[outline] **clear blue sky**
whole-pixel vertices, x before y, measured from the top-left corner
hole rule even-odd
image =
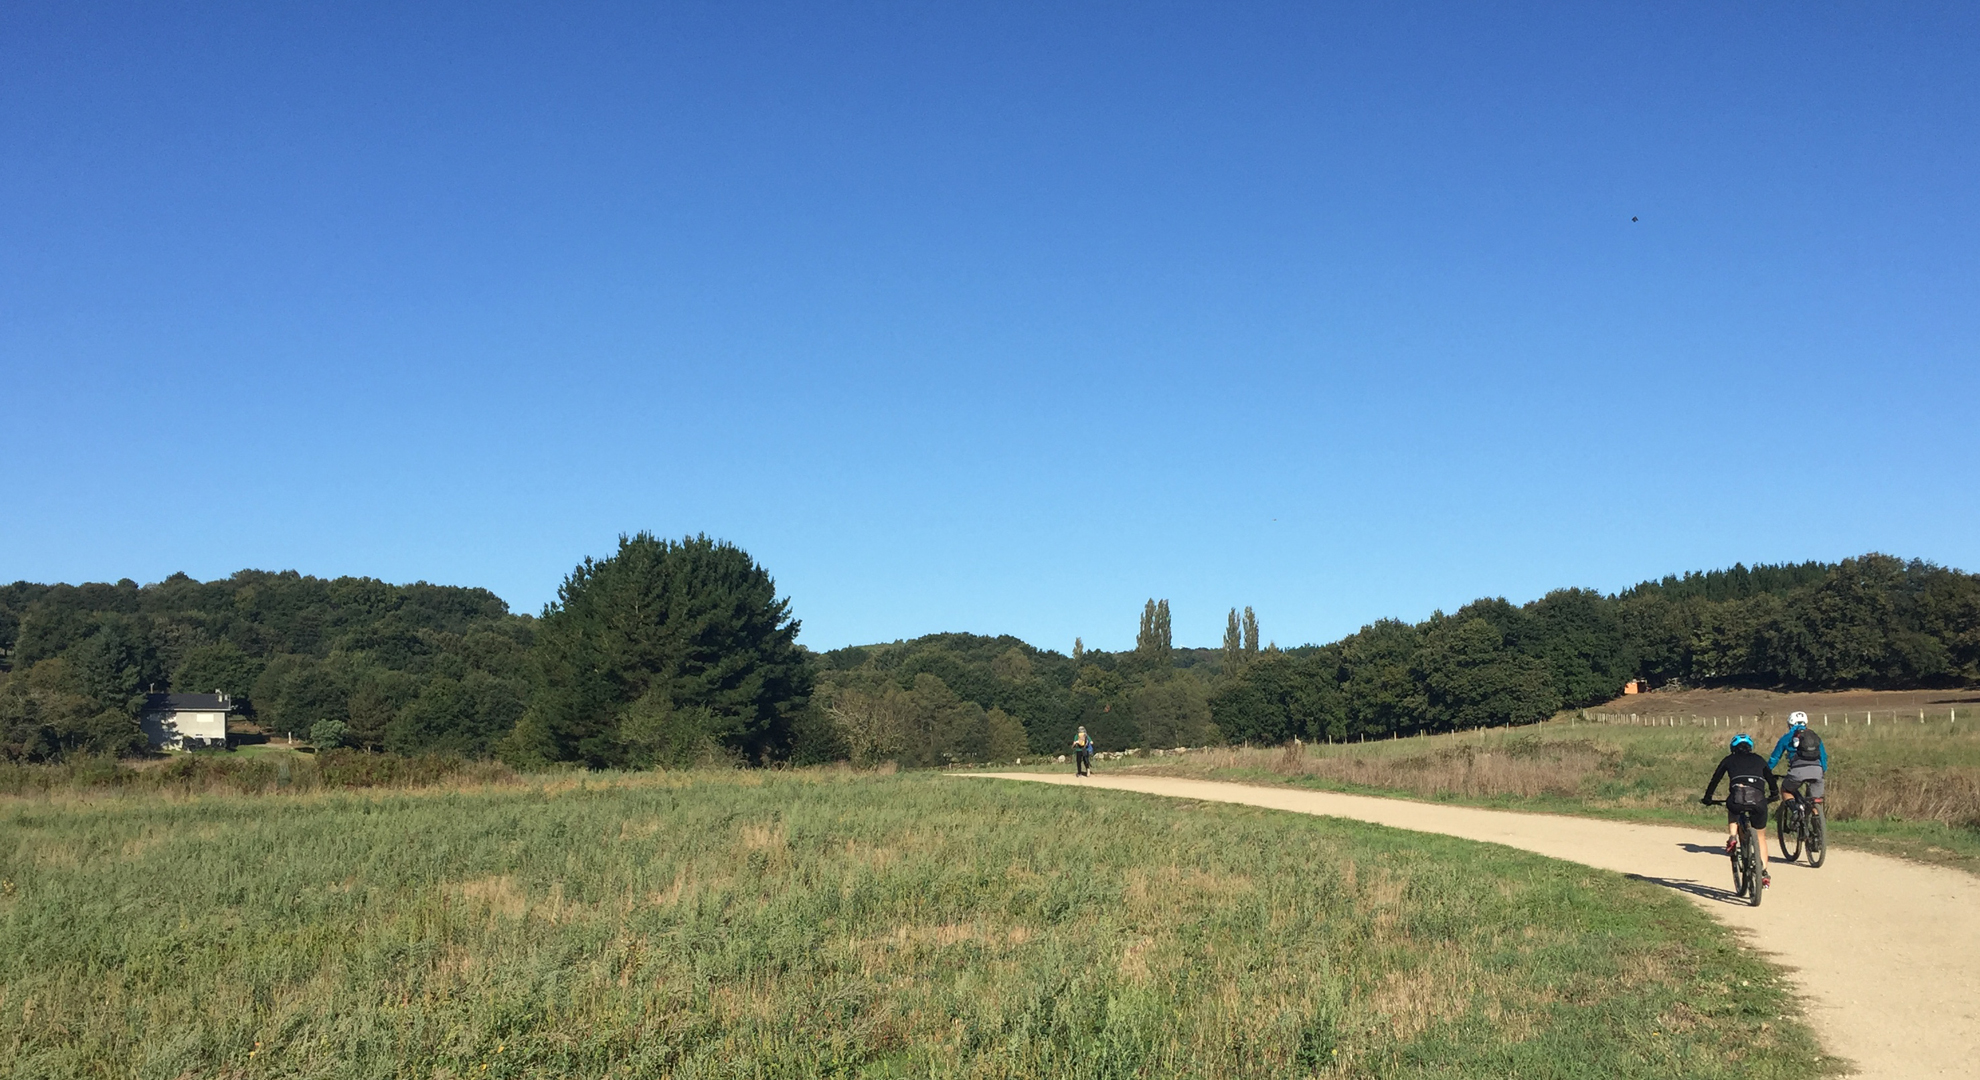
[[[482,585],[533,612],[582,555],[608,553],[623,530],[727,537],[768,565],[818,648],[946,630],[1015,633],[1048,647],[1129,645],[1144,598],[1170,598],[1179,644],[1216,644],[1228,606],[1252,604],[1277,642],[1327,641],[1383,615],[1416,619],[1488,594],[1523,602],[1565,584],[1612,590],[1674,570],[1885,551],[1980,570],[1980,9],[1970,5],[1005,5],[31,5],[0,9],[0,579],[214,578],[245,567]]]

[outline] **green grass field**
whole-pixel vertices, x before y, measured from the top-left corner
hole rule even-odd
[[[1495,847],[1258,809],[946,777],[822,772],[535,776],[497,786],[240,795],[73,791],[0,800],[0,1073],[14,1077],[984,1076],[1783,1077],[1826,1073],[1783,980],[1685,899],[1655,886]]]
[[[1724,727],[1610,725],[1560,720],[1527,727],[1356,744],[1307,746],[1294,753],[1283,748],[1210,750],[1192,754],[1101,762],[1101,772],[1126,769],[1258,783],[1288,783],[1324,789],[1398,795],[1483,806],[1723,827],[1724,811],[1699,807],[1698,798],[1734,732]],[[1831,838],[1840,847],[1857,847],[1980,872],[1980,723],[1948,724],[1942,714],[1937,722],[1818,727],[1832,757],[1827,799]],[[1763,756],[1783,729],[1777,719],[1769,728],[1751,727]]]

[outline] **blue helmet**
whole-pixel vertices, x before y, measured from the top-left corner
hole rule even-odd
[[[1754,746],[1754,740],[1745,733],[1739,733],[1732,738],[1729,745],[1730,749],[1735,752],[1742,750],[1752,750]]]

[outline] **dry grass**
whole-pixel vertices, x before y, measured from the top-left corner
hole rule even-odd
[[[527,909],[526,899],[517,888],[514,876],[503,875],[485,877],[444,887],[446,893],[472,905],[479,905],[491,913],[511,918],[520,918]]]
[[[1856,784],[1831,788],[1826,800],[1830,812],[1836,820],[1887,819],[1936,822],[1955,827],[1980,828],[1980,767],[1938,766],[1907,770],[1895,769],[1861,778]]]
[[[1465,797],[1530,796],[1571,791],[1574,784],[1563,782],[1561,769],[1548,763],[1491,752],[1463,748],[1415,759],[1369,759],[1349,757],[1322,758],[1305,763],[1302,774],[1323,777],[1358,786],[1398,789],[1424,795],[1456,795]]]
[[[145,797],[217,794],[306,793],[360,789],[382,790],[443,787],[464,791],[522,783],[521,775],[500,762],[443,755],[408,757],[340,749],[311,754],[273,746],[252,746],[237,752],[202,752],[128,761],[106,758],[80,758],[57,764],[0,763],[0,795],[39,797],[94,797],[124,793]]]
[[[1453,796],[1472,798],[1571,796],[1579,793],[1586,774],[1591,768],[1613,771],[1621,755],[1587,740],[1559,741],[1526,740],[1482,746],[1457,741],[1406,756],[1358,752],[1352,747],[1289,746],[1276,751],[1239,748],[1206,751],[1189,761],[1189,770],[1254,769],[1269,760],[1272,771],[1283,777],[1313,777],[1359,787],[1401,791],[1428,797]]]

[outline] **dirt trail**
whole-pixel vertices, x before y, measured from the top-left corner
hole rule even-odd
[[[1866,1078],[1980,1077],[1980,877],[1849,850],[1836,850],[1821,870],[1775,863],[1772,886],[1759,909],[1732,899],[1722,832],[1430,804],[1403,800],[1163,777],[1088,777],[1042,774],[966,774],[1235,803],[1356,820],[1495,843],[1622,873],[1682,891],[1720,919],[1746,932],[1750,943],[1795,971],[1826,1052],[1851,1060]]]

